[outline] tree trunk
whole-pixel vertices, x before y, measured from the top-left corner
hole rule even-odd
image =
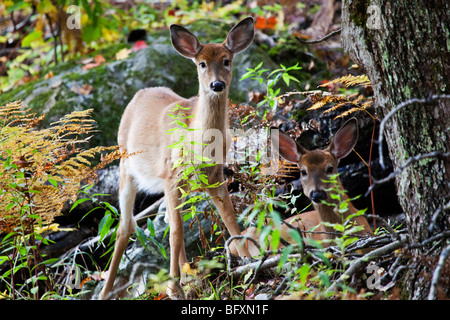
[[[399,1],[377,0],[343,0],[342,5],[342,39],[344,50],[348,52],[353,61],[363,68],[373,85],[376,107],[380,119],[402,102],[415,98],[424,99],[433,95],[449,95],[450,58],[449,19],[450,6],[448,1],[429,0]],[[397,196],[406,216],[410,242],[419,243],[438,233],[450,228],[449,204],[450,168],[450,158],[441,156],[424,158],[409,165],[396,177]],[[428,103],[416,103],[410,104],[396,112],[386,123],[384,134],[395,169],[401,168],[410,157],[435,151],[442,153],[448,153],[450,149],[450,99],[440,98]],[[422,299],[427,297],[430,287],[430,280],[442,249],[447,240],[430,250],[435,243],[431,243],[428,247],[420,247],[410,252],[412,256],[409,266],[414,266],[403,277],[403,297],[410,299]]]

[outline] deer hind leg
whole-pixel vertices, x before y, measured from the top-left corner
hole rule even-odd
[[[117,232],[115,247],[109,270],[108,277],[99,297],[101,299],[109,299],[117,273],[120,261],[127,246],[130,235],[135,232],[136,228],[134,219],[133,218],[133,210],[137,189],[132,178],[126,175],[121,165],[121,175],[119,191],[119,199],[121,215],[120,216],[120,223]]]
[[[170,231],[169,235],[170,251],[170,275],[172,279],[167,289],[167,294],[171,297],[176,297],[177,293],[176,286],[176,280],[175,279],[179,277],[179,271],[187,260],[185,249],[184,239],[183,220],[179,209],[175,209],[181,204],[180,198],[181,194],[176,185],[177,184],[170,181],[166,181],[164,187],[164,192],[166,200],[167,211],[169,218]]]

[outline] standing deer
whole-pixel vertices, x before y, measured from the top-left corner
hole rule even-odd
[[[311,151],[307,150],[287,135],[283,133],[273,135],[273,146],[278,149],[281,156],[288,161],[298,164],[303,192],[312,202],[315,210],[290,217],[284,221],[303,231],[309,231],[312,227],[319,226],[314,230],[328,233],[312,233],[307,235],[315,240],[333,239],[335,231],[332,227],[325,226],[320,222],[342,223],[345,218],[359,211],[349,202],[347,211],[342,215],[338,212],[339,204],[336,200],[331,198],[328,190],[334,186],[326,181],[330,180],[329,176],[337,173],[337,168],[339,161],[350,153],[358,141],[358,127],[356,118],[352,118],[343,125],[334,136],[329,146],[322,150],[318,149]],[[372,229],[364,216],[356,216],[350,220],[355,224],[365,228],[359,234],[373,235]],[[295,243],[289,233],[290,227],[282,223],[280,232],[282,238],[289,242]],[[249,227],[242,233],[257,240],[259,236],[256,227]],[[251,255],[255,255],[260,252],[252,242],[247,242]],[[230,245],[231,253],[237,253],[238,245]],[[343,189],[342,185],[338,178],[338,187]],[[342,200],[349,200],[346,194]],[[321,201],[336,205],[331,206]]]
[[[135,224],[132,213],[136,193],[141,190],[151,193],[164,192],[167,205],[167,212],[170,228],[169,240],[170,244],[170,274],[172,279],[176,279],[183,264],[187,261],[184,242],[183,220],[177,207],[181,204],[177,169],[173,170],[173,164],[182,155],[167,147],[176,142],[177,136],[167,134],[168,130],[174,127],[173,120],[169,115],[177,105],[183,108],[185,125],[190,129],[198,129],[202,132],[218,130],[225,138],[228,127],[228,93],[232,77],[232,63],[234,55],[244,50],[252,43],[254,35],[254,20],[249,16],[232,28],[223,43],[201,44],[195,35],[180,25],[170,25],[170,31],[172,44],[176,51],[183,56],[192,60],[197,66],[199,89],[198,96],[188,99],[183,98],[168,88],[162,87],[149,88],[138,91],[125,110],[121,120],[118,135],[118,143],[121,149],[130,152],[141,152],[133,156],[121,159],[120,166],[120,176],[119,197],[121,216],[113,255],[107,280],[100,294],[100,299],[106,299],[110,296],[119,264],[131,234],[135,232]],[[219,183],[217,187],[207,189],[231,236],[240,234],[233,206],[224,180],[222,164],[218,163],[211,167],[204,168],[210,184]],[[176,294],[176,284],[173,280],[166,291],[171,297]],[[239,248],[238,255],[249,256],[248,248]],[[225,141],[218,152],[226,153]]]

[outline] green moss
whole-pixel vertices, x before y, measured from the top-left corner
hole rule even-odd
[[[403,89],[403,93],[406,98],[409,99],[411,98],[411,93],[410,89],[408,85],[406,85]]]
[[[369,19],[369,15],[367,12],[367,8],[368,8],[370,4],[370,0],[355,0],[357,1],[352,1],[350,4],[349,11],[349,15],[350,19],[356,26],[363,27],[363,29],[366,25],[368,17]]]

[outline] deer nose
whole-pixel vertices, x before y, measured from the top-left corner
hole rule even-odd
[[[321,200],[325,200],[327,196],[326,192],[323,190],[315,190],[310,193],[310,198],[313,202],[318,203],[320,203]]]
[[[225,88],[226,84],[222,81],[215,81],[210,84],[211,89],[215,92],[222,92]]]

